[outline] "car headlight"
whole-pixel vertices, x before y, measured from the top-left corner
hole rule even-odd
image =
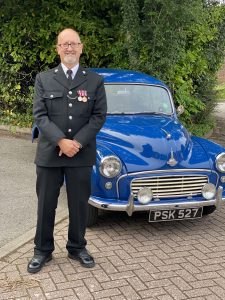
[[[219,170],[217,171],[224,172],[225,172],[225,154],[224,152],[220,154],[216,157],[216,168]]]
[[[142,204],[146,204],[150,202],[152,200],[153,196],[152,190],[150,188],[144,187],[140,189],[137,194],[138,201]]]
[[[116,177],[121,171],[122,165],[120,159],[115,156],[105,156],[101,161],[99,169],[102,176],[103,175],[104,177],[111,178]]]
[[[215,185],[211,184],[212,183],[208,183],[204,185],[202,189],[202,194],[205,199],[210,200],[214,198],[216,194],[216,189]]]

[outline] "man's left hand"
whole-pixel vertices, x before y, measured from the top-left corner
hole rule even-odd
[[[82,147],[80,143],[75,140],[73,140],[73,142],[75,146],[78,150],[74,155],[76,155]],[[60,156],[62,156],[63,152],[60,148],[59,155]],[[71,157],[70,155],[69,157]]]

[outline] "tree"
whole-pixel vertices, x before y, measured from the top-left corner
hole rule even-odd
[[[145,72],[160,78],[168,84],[173,92],[176,103],[184,105],[186,109],[185,113],[182,117],[183,122],[191,129],[200,134],[207,130],[206,124],[209,124],[209,113],[215,105],[216,97],[213,91],[215,84],[215,75],[224,58],[225,40],[224,36],[225,32],[224,28],[225,24],[225,8],[215,3],[209,5],[206,1],[196,0],[185,1],[175,0],[157,0],[133,1],[131,6],[124,0],[123,5],[127,9],[123,14],[123,23],[126,24],[124,32],[124,36],[135,36],[134,26],[128,26],[128,24],[136,24],[138,38],[132,40],[135,56],[140,58],[136,67]],[[128,65],[132,65],[134,60],[132,56],[128,55]],[[123,48],[131,47],[128,41]]]

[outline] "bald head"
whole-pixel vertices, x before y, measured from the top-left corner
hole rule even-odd
[[[78,41],[79,41],[80,44],[81,40],[80,42],[80,37],[78,33],[78,32],[71,28],[67,28],[63,30],[58,34],[57,39],[57,43],[58,45],[61,38],[62,40],[65,36],[72,35],[76,36]]]

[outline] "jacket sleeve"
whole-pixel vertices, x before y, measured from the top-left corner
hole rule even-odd
[[[91,141],[95,138],[97,134],[100,130],[104,123],[106,118],[107,108],[106,94],[105,91],[103,79],[102,77],[99,77],[99,81],[97,87],[96,94],[96,98],[95,102],[89,122],[82,127],[74,136],[74,139],[77,141],[84,147]]]
[[[65,135],[49,118],[47,109],[43,95],[44,91],[43,86],[41,80],[41,75],[39,74],[36,76],[35,85],[34,99],[33,106],[33,114],[35,122],[41,134],[55,146],[57,146],[59,140],[65,137]]]

